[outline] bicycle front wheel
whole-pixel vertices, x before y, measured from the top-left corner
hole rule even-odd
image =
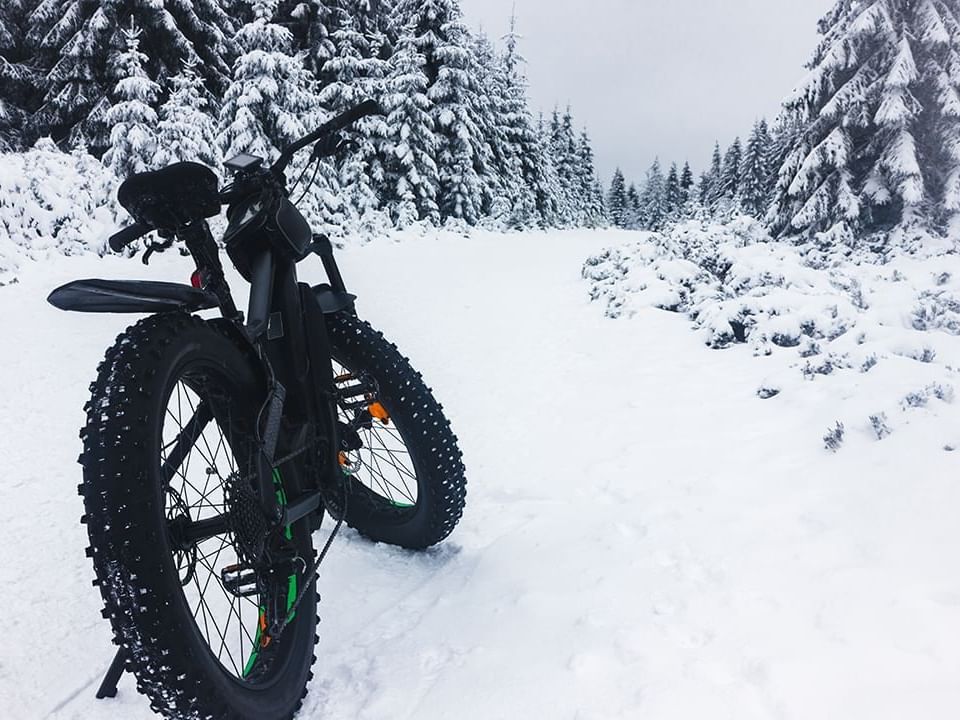
[[[281,502],[300,488],[291,487],[278,469],[268,479],[257,477],[255,427],[266,390],[256,362],[223,324],[176,313],[151,317],[126,330],[108,352],[93,386],[84,433],[82,493],[96,579],[116,640],[126,652],[126,662],[154,710],[169,718],[197,717],[248,720],[292,717],[302,701],[314,658],[316,593],[305,574],[314,556],[307,519],[281,531],[271,531],[259,505],[259,484],[271,482]],[[278,637],[270,635],[278,617],[289,622]]]
[[[347,476],[348,498],[345,521],[370,539],[420,550],[442,541],[453,531],[463,514],[466,492],[465,470],[457,439],[433,393],[410,363],[380,332],[348,312],[325,316],[333,358],[341,427],[341,464]]]

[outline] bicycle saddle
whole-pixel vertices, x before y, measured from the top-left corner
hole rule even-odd
[[[137,222],[161,230],[172,230],[220,213],[217,176],[210,169],[203,165],[191,162],[179,162],[158,170],[133,175],[123,182],[118,191],[118,201]]]

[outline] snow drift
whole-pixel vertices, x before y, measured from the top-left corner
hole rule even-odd
[[[40,260],[52,252],[67,255],[91,253],[104,255],[108,235],[115,230],[120,209],[115,200],[118,179],[90,155],[80,151],[69,154],[61,152],[51,140],[41,140],[29,152],[0,154],[0,286],[15,281],[17,270],[24,260]]]
[[[960,360],[960,258],[943,247],[922,253],[894,247],[882,255],[840,247],[827,254],[772,240],[760,224],[744,215],[726,222],[692,221],[681,223],[662,234],[649,233],[621,247],[609,249],[588,259],[582,271],[594,300],[602,303],[609,318],[629,318],[650,307],[687,314],[706,346],[718,349],[745,344],[759,360],[757,396],[765,400],[796,392],[806,383],[826,383],[835,390],[839,419],[824,439],[829,449],[836,449],[851,426],[881,440],[899,425],[936,418],[958,418],[953,404]]]

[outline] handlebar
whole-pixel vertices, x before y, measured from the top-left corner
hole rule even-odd
[[[312,132],[285,148],[271,168],[272,173],[280,174],[284,171],[296,153],[321,139],[346,128],[363,117],[384,114],[377,101],[368,100],[336,116]],[[110,248],[115,252],[120,252],[135,241],[155,229],[143,223],[134,223],[111,236],[108,241]],[[243,193],[232,187],[220,192],[220,203],[227,206],[241,197]]]
[[[108,241],[110,248],[115,252],[120,252],[133,242],[152,231],[152,228],[146,224],[136,223],[121,230],[110,237]]]
[[[373,100],[368,100],[355,107],[348,110],[326,122],[314,131],[284,149],[270,170],[276,173],[281,173],[285,170],[295,153],[328,135],[339,131],[345,128],[364,117],[383,114],[382,110],[377,102]]]

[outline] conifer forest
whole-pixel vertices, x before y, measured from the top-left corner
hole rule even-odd
[[[605,211],[590,138],[566,107],[543,114],[529,108],[519,38],[505,17],[503,38],[492,38],[465,27],[456,0],[254,0],[219,0],[147,2],[72,0],[10,0],[0,10],[0,148],[18,152],[47,137],[64,151],[90,153],[120,178],[176,160],[196,160],[217,167],[222,159],[243,151],[268,158],[328,118],[370,97],[380,102],[385,115],[363,121],[350,139],[359,146],[349,157],[322,167],[307,201],[314,217],[331,226],[379,222],[402,228],[413,222],[478,224],[486,221],[513,228],[599,226],[605,223]]]

